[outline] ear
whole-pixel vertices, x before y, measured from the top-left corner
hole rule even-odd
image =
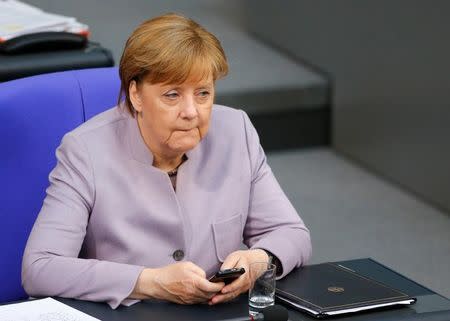
[[[142,101],[137,83],[134,79],[130,82],[129,91],[129,96],[134,109],[139,113],[142,112]]]

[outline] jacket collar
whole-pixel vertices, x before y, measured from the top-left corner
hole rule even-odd
[[[128,116],[127,122],[128,144],[130,147],[131,156],[136,160],[141,163],[146,164],[153,164],[153,155],[149,149],[146,145],[143,139],[138,126],[137,119],[130,116]]]

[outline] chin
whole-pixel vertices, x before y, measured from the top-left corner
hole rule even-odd
[[[185,139],[176,143],[171,149],[180,152],[186,152],[194,148],[199,144],[200,140],[201,139],[188,139],[190,140]]]
[[[170,141],[169,139],[169,145],[168,145],[171,150],[178,152],[185,152],[190,150],[194,148],[198,145],[201,140],[200,134],[198,130],[190,130],[192,131],[184,132],[175,132],[172,136]]]

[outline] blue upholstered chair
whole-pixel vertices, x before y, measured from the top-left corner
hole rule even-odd
[[[73,129],[88,119],[116,104],[120,85],[117,68],[98,68],[47,74],[0,83],[0,252],[0,303],[23,299],[27,297],[21,285],[21,264],[24,248],[29,234],[42,205],[48,183],[48,174],[55,165],[55,151],[65,133]]]

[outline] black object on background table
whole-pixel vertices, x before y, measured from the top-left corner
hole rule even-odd
[[[28,34],[11,39],[0,44],[0,82],[11,80],[34,75],[67,70],[102,67],[109,67],[115,65],[111,52],[97,43],[89,42],[85,36],[63,32],[39,32],[41,33]]]

